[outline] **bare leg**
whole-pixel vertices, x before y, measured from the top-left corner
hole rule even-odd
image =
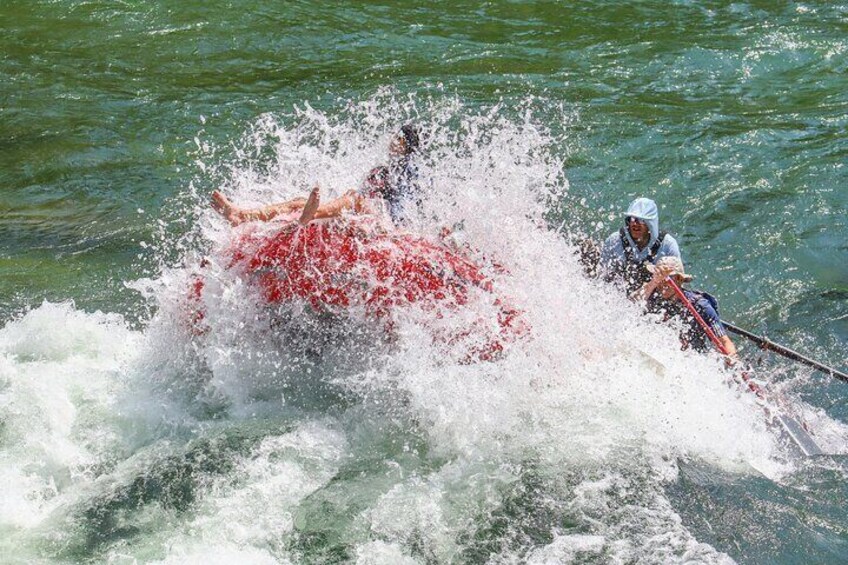
[[[300,197],[282,203],[274,204],[262,208],[252,209],[244,209],[240,208],[227,199],[219,190],[212,193],[212,207],[221,214],[234,226],[238,225],[244,222],[253,220],[268,221],[281,214],[287,214],[302,209],[307,203],[307,199]]]
[[[220,192],[216,190],[212,194],[212,207],[229,221],[233,226],[240,224],[244,219],[244,213],[230,201]]]
[[[298,221],[300,225],[305,226],[313,219],[320,205],[320,190],[318,186],[315,186],[310,193],[305,203],[300,217]]]
[[[280,213],[287,213],[303,208],[307,202],[307,198],[299,197],[295,198],[280,204],[272,205],[278,208]]]

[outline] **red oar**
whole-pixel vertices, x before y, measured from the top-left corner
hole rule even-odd
[[[671,285],[674,291],[710,339],[719,352],[726,356],[728,352],[724,345],[718,338],[713,331],[683,292],[677,283],[670,277],[670,276],[666,278],[666,282]],[[750,390],[762,398],[762,391],[758,385],[749,377],[744,370],[740,374]]]
[[[763,406],[767,413],[772,415],[782,426],[789,436],[806,456],[825,455],[822,450],[811,436],[803,423],[791,416],[778,413],[769,407]],[[665,280],[670,284],[676,294],[708,336],[715,346],[722,354],[727,355],[728,353],[725,347],[685,295],[680,287],[670,276]],[[765,396],[762,389],[750,378],[746,372],[743,371],[739,374],[750,390],[754,392],[760,398],[765,401]]]

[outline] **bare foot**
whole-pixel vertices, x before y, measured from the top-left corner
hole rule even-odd
[[[315,186],[310,193],[305,203],[300,217],[298,221],[300,225],[304,226],[308,224],[314,217],[320,204],[320,190],[318,186]]]
[[[233,226],[237,225],[243,221],[241,211],[220,192],[216,190],[212,194],[212,200],[211,204],[214,210],[215,210],[225,217]]]

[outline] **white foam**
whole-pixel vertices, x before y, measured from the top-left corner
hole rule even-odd
[[[225,542],[204,542],[184,547],[175,548],[167,558],[149,562],[164,565],[230,565],[234,563],[247,563],[258,565],[290,565],[290,561],[286,559],[279,559],[266,549]],[[130,554],[115,551],[109,554],[109,561],[119,563],[124,561],[134,563],[136,559]]]
[[[261,557],[260,562],[288,562],[284,556],[284,540],[294,527],[293,514],[302,500],[326,484],[334,476],[346,452],[346,440],[333,426],[331,420],[306,422],[289,433],[265,437],[246,457],[240,457],[232,474],[218,478],[209,490],[212,496],[206,496],[196,509],[195,517],[171,535],[169,555],[164,563],[190,563],[211,554],[206,550],[198,551],[200,547],[224,548],[222,555],[248,558]],[[262,547],[268,550],[257,553]]]
[[[93,467],[109,457],[115,431],[110,425],[110,404],[117,374],[125,358],[135,347],[137,336],[125,326],[120,317],[98,313],[90,314],[76,310],[71,303],[56,304],[45,303],[0,329],[0,406],[3,416],[3,456],[0,471],[4,485],[0,507],[0,524],[20,526],[32,526],[57,504],[61,493],[88,475]]]
[[[427,193],[416,231],[434,235],[441,226],[463,223],[462,240],[472,243],[478,257],[491,257],[511,273],[495,277],[499,292],[521,309],[532,330],[497,362],[464,365],[431,344],[422,314],[412,309],[398,316],[396,345],[384,363],[333,375],[333,383],[371,398],[395,398],[399,390],[409,416],[420,425],[434,454],[455,461],[453,485],[473,480],[470,469],[497,469],[531,457],[543,469],[611,468],[634,474],[654,486],[675,478],[677,458],[706,461],[732,472],[751,473],[755,467],[778,476],[788,470],[753,398],[726,383],[729,377],[717,360],[680,351],[675,331],[644,317],[636,305],[584,278],[569,243],[545,223],[546,208],[568,191],[552,132],[532,119],[532,103],[521,119],[515,119],[513,109],[498,106],[475,113],[455,101],[415,109],[415,102],[399,102],[388,95],[379,95],[334,117],[307,106],[281,121],[269,116],[257,123],[234,162],[228,163],[223,189],[240,204],[257,205],[301,195],[316,182],[329,198],[358,183],[372,165],[384,160],[389,138],[399,125],[378,117],[426,114],[428,153],[419,170]],[[231,403],[230,413],[249,417],[260,399],[288,389],[279,381],[268,385],[268,375],[280,375],[280,366],[289,362],[275,354],[263,317],[241,303],[249,296],[237,278],[213,262],[215,286],[207,304],[211,329],[202,353],[212,372],[210,385]],[[451,556],[456,535],[474,516],[450,511],[456,499],[446,495],[444,477],[439,474],[400,481],[363,517],[376,537],[407,548],[411,530],[426,540],[436,556]],[[605,533],[608,544],[631,545],[657,514],[663,524],[680,522],[667,502],[648,501],[612,535]],[[231,229],[210,212],[198,224],[206,239],[221,245]],[[492,485],[505,485],[521,477],[510,474],[470,493],[489,501]],[[679,543],[666,540],[675,550],[700,547],[681,525]],[[271,147],[277,158],[270,168],[255,166],[254,156]],[[564,538],[549,550],[566,554],[570,543]]]
[[[395,544],[391,544],[378,540],[363,544],[356,549],[356,561],[357,565],[417,565],[424,562],[415,559],[405,554],[401,546]]]

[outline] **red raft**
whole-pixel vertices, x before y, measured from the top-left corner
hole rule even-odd
[[[449,345],[461,344],[467,357],[486,360],[503,350],[504,345],[528,331],[519,312],[496,295],[493,284],[479,266],[445,247],[412,235],[376,233],[354,221],[343,225],[314,223],[297,229],[286,228],[267,236],[246,235],[238,239],[224,255],[228,270],[238,273],[258,289],[266,302],[271,305],[299,302],[309,304],[317,311],[341,312],[353,308],[364,310],[366,316],[381,320],[390,330],[396,309],[416,305],[434,320],[448,323],[435,325],[451,329],[434,331],[434,340]],[[194,302],[200,303],[204,284],[202,278],[197,278],[192,293]],[[194,320],[202,323],[203,314],[199,313]]]

